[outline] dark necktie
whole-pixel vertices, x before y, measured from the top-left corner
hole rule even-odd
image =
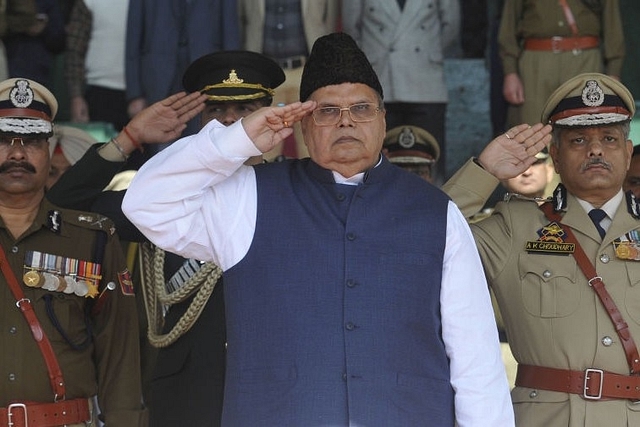
[[[607,215],[602,209],[592,209],[588,214],[595,226],[601,237],[602,238],[605,236],[606,232],[602,227],[600,223]]]
[[[405,3],[406,0],[397,0],[398,3],[401,11],[403,10]]]

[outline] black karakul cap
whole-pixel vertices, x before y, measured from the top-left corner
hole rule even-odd
[[[245,102],[267,97],[273,97],[275,88],[284,82],[285,76],[281,68],[271,59],[257,52],[245,51],[222,51],[203,56],[193,62],[187,69],[183,77],[183,86],[189,92],[198,91],[207,95],[209,101],[218,102]]]
[[[363,51],[357,45],[351,36],[345,33],[333,33],[320,37],[315,41],[308,59],[304,67],[300,87],[300,101],[306,101],[315,90],[326,86],[347,83],[361,83],[371,87],[383,97],[383,90],[377,75]]]

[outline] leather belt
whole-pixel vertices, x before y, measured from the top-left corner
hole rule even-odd
[[[577,371],[520,364],[518,368],[515,384],[516,386],[576,394],[587,400],[618,399],[640,400],[640,376],[633,376],[623,375],[592,368],[588,368],[583,371]]]
[[[0,427],[51,427],[82,423],[91,421],[91,417],[88,398],[80,398],[79,399],[65,400],[52,403],[15,403],[11,404],[6,408],[0,408]]]
[[[295,69],[301,67],[305,65],[307,57],[303,55],[294,56],[282,59],[276,59],[276,61],[281,68],[285,70],[291,69]]]
[[[562,37],[540,38],[527,38],[524,42],[524,50],[543,51],[551,51],[555,53],[570,51],[578,51],[584,49],[588,49],[597,48],[599,45],[599,38],[594,36],[581,36],[577,37]]]

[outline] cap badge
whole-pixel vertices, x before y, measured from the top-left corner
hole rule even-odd
[[[229,78],[223,80],[223,83],[228,84],[239,84],[244,82],[244,80],[239,78],[238,77],[235,69],[232,69],[229,74]]]
[[[32,89],[31,89],[27,80],[16,80],[15,85],[11,90],[9,95],[12,103],[15,107],[21,108],[25,108],[31,105],[34,99],[34,94]]]
[[[588,80],[582,92],[582,100],[585,105],[591,107],[596,107],[602,105],[604,101],[604,93],[595,80]]]
[[[401,133],[398,137],[398,144],[402,147],[406,149],[412,148],[415,144],[416,140],[415,136],[410,128],[404,128]]]

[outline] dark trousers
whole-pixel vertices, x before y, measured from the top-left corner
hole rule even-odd
[[[217,427],[221,425],[225,369],[225,344],[226,340],[223,287],[221,278],[217,283],[214,291],[205,306],[200,316],[191,329],[170,346],[160,349],[157,356],[154,376],[151,382],[151,396],[149,404],[150,420],[149,427],[202,426]],[[172,306],[166,318],[167,328],[174,325],[187,308],[189,301]]]
[[[115,129],[119,131],[128,123],[129,119],[127,111],[127,103],[124,91],[96,86],[87,86],[85,93],[85,98],[88,104],[91,121],[98,121],[112,123]]]

